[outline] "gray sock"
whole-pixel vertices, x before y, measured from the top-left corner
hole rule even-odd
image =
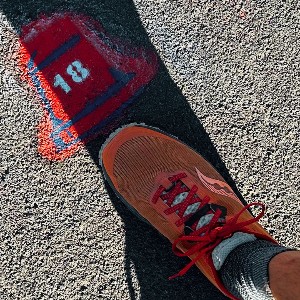
[[[268,265],[271,259],[276,255],[289,249],[264,240],[257,240],[245,243],[237,247],[232,251],[228,255],[219,271],[223,283],[228,290],[235,296],[240,299],[247,300],[272,300],[273,297],[269,287],[269,282]]]

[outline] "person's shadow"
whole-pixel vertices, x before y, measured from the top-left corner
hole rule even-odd
[[[134,266],[140,289],[141,299],[196,299],[200,300],[227,299],[194,267],[183,277],[168,281],[168,277],[178,272],[188,261],[187,259],[180,259],[173,254],[169,242],[148,225],[139,220],[126,209],[107,184],[107,189],[112,202],[124,222],[126,234],[125,270],[131,299],[136,299],[131,272],[131,266]],[[238,191],[225,166],[204,129],[179,89],[173,81],[162,61],[160,61],[159,71],[142,95],[140,101],[130,109],[127,115],[122,120],[120,125],[133,122],[142,123],[153,126],[174,135],[195,149],[209,161],[221,174],[242,200],[242,197]],[[47,13],[63,11],[71,11],[88,15],[103,24],[104,28],[113,36],[130,40],[133,44],[144,46],[155,51],[140,20],[133,1],[107,0],[98,1],[94,0],[84,1],[80,0],[50,1],[39,0],[35,1],[25,0],[5,0],[0,2],[0,8],[14,27],[18,30],[26,23],[36,19],[42,13]],[[99,165],[98,154],[100,148],[109,132],[85,144],[95,164]]]

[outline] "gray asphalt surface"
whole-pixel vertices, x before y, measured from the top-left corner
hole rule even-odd
[[[267,204],[269,210],[261,222],[283,245],[300,248],[299,152],[300,91],[299,47],[300,5],[298,1],[166,1],[142,0],[80,1],[74,0],[58,1],[2,0],[0,4],[0,203],[0,299],[201,299],[206,300],[225,299],[195,268],[183,277],[169,282],[167,278],[185,265],[187,261],[174,257],[167,241],[151,228],[138,220],[107,190],[97,164],[97,153],[105,137],[99,137],[64,162],[49,162],[37,153],[37,125],[42,115],[39,99],[33,90],[20,80],[17,64],[18,35],[21,26],[35,19],[40,13],[67,10],[86,13],[99,21],[113,35],[131,40],[135,44],[155,48],[161,59],[160,71],[142,96],[141,100],[131,111],[123,123],[135,121],[153,125],[176,135],[208,158],[247,202],[260,200]]]

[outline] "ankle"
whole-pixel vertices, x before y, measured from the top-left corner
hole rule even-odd
[[[293,300],[298,298],[300,294],[300,287],[299,283],[300,273],[300,251],[287,251],[274,256],[271,260],[269,264],[269,275],[270,287],[273,295],[276,300]]]
[[[238,299],[251,299],[272,300],[273,298],[269,284],[269,271],[268,269],[271,259],[281,253],[288,250],[288,249],[284,247],[265,240],[256,240],[254,241],[240,245],[229,254],[219,272],[222,280],[226,288]]]

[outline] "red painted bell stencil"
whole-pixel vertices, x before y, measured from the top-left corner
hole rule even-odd
[[[49,17],[43,17],[24,27],[21,37],[21,65],[25,79],[35,88],[39,95],[45,111],[45,115],[39,126],[39,152],[44,156],[50,159],[63,159],[73,154],[80,145],[104,131],[107,126],[121,117],[125,110],[136,101],[143,90],[156,74],[158,66],[157,57],[154,52],[130,46],[108,36],[100,24],[85,16],[67,13],[65,14],[55,14]]]

